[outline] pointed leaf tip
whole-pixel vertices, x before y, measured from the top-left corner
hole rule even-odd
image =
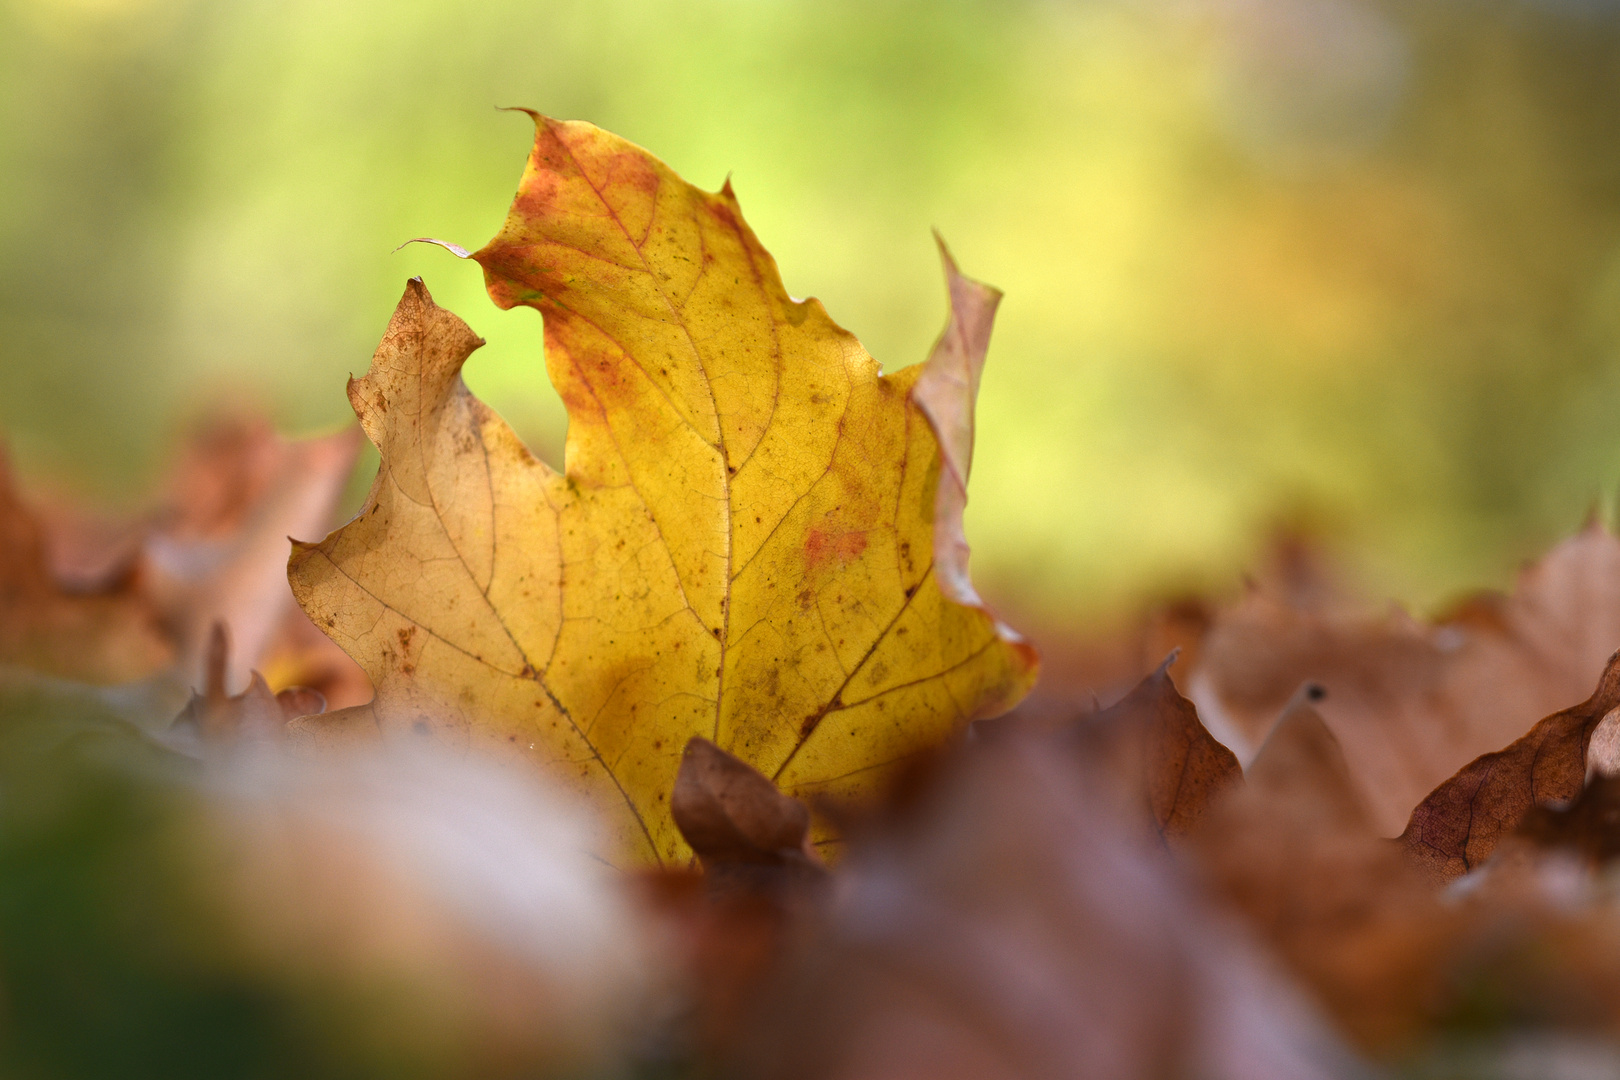
[[[1195,705],[1178,692],[1167,671],[1172,655],[1119,702],[1083,721],[1078,730],[1082,745],[1089,746],[1088,756],[1117,761],[1116,773],[1123,774],[1128,783],[1139,783],[1160,834],[1176,841],[1193,831],[1219,795],[1242,782],[1242,770],[1233,752],[1211,736],[1198,717]]]

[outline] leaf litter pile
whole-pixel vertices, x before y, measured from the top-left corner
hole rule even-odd
[[[698,191],[644,151],[593,126],[535,117],[537,139],[505,227],[474,259],[498,307],[532,306],[544,320],[547,371],[570,415],[564,471],[540,462],[459,376],[480,338],[413,279],[349,400],[382,461],[366,503],[348,524],[329,530],[360,434],[289,443],[252,416],[224,416],[195,433],[151,512],[118,521],[0,487],[0,1055],[4,1076],[1133,1077],[1610,1077],[1620,1075],[1620,539],[1596,521],[1525,570],[1512,595],[1478,595],[1429,623],[1348,594],[1308,547],[1284,544],[1236,601],[1174,604],[1102,650],[1054,649],[1039,687],[1035,650],[987,609],[969,580],[963,521],[979,378],[999,294],[945,263],[947,327],[926,362],[888,375],[816,302],[791,299],[730,191]]]

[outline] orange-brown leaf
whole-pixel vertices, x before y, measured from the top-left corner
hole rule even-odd
[[[1131,1080],[1176,1076],[1261,1080],[1334,1076],[1342,1060],[1299,1000],[1205,906],[1135,813],[1120,805],[1101,761],[1069,759],[1064,737],[1036,736],[1014,729],[948,761],[902,815],[853,839],[834,905],[784,972],[780,993],[749,1034],[744,1074],[779,1080],[819,1077],[1031,1078],[1090,1077]]]
[[[1482,864],[1504,835],[1514,830],[1538,803],[1573,800],[1586,780],[1587,745],[1594,730],[1610,712],[1620,706],[1620,654],[1611,657],[1593,694],[1585,702],[1547,717],[1508,747],[1476,758],[1439,786],[1415,808],[1400,841],[1422,867],[1439,880],[1451,880]]]
[[[1167,670],[1172,660],[1167,660],[1120,701],[1083,722],[1079,732],[1086,743],[1109,742],[1127,757],[1122,766],[1139,775],[1156,826],[1167,839],[1177,840],[1192,832],[1215,799],[1234,785],[1242,783],[1242,770],[1233,752],[1213,738],[1199,720],[1195,706],[1178,692]]]
[[[1218,801],[1190,844],[1216,894],[1228,901],[1316,992],[1346,1031],[1365,1047],[1384,1051],[1412,1044],[1430,1025],[1458,928],[1454,916],[1393,842],[1375,834],[1337,741],[1306,688],[1294,696],[1251,764],[1245,783]]]
[[[205,677],[202,692],[195,691],[170,729],[182,738],[196,738],[204,744],[228,745],[244,741],[281,739],[288,722],[296,717],[322,713],[326,707],[325,697],[318,691],[307,687],[291,686],[275,692],[257,671],[251,672],[248,688],[241,694],[229,695],[226,682],[230,650],[229,633],[224,623],[216,622],[211,629],[205,655]]]
[[[36,515],[15,491],[6,462],[0,457],[0,663],[13,664],[54,675],[95,683],[123,682],[146,677],[166,667],[174,659],[174,649],[158,606],[152,601],[135,572],[125,573],[94,592],[69,592],[54,578],[49,563],[44,530]]]

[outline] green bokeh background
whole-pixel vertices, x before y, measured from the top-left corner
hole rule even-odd
[[[595,122],[649,147],[695,183],[717,189],[727,175],[794,295],[816,295],[890,370],[921,360],[944,319],[944,293],[928,230],[939,227],[966,271],[1007,291],[983,388],[969,531],[985,591],[1037,619],[1098,619],[1173,589],[1230,585],[1276,526],[1318,529],[1370,588],[1426,605],[1468,585],[1506,583],[1516,562],[1572,527],[1620,484],[1620,8],[1588,0],[680,0],[394,0],[0,0],[0,423],[26,478],[118,504],[139,502],[185,420],[225,399],[263,402],[290,431],[328,430],[348,419],[343,377],[363,370],[405,278],[416,274],[490,342],[468,365],[467,381],[555,463],[565,418],[543,375],[538,316],[489,304],[476,267],[405,239],[425,235],[480,246],[502,221],[531,139],[526,119],[493,107],[516,104]]]

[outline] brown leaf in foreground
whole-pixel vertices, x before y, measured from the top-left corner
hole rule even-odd
[[[1008,732],[943,765],[930,790],[886,828],[853,838],[826,924],[793,962],[743,1054],[752,1075],[768,1078],[932,1078],[1093,1077],[1126,1080],[1192,1075],[1218,1080],[1303,1080],[1336,1074],[1336,1053],[1301,1003],[1203,909],[1134,809],[1120,804],[1118,784],[1064,752],[1060,739]]]
[[[91,592],[69,592],[55,579],[50,564],[45,533],[40,521],[15,490],[7,463],[0,457],[0,664],[13,664],[57,676],[94,683],[130,682],[153,674],[173,662],[174,649],[163,623],[162,613],[145,590],[140,573],[132,568]]]
[[[1530,811],[1540,803],[1571,801],[1579,794],[1587,776],[1587,745],[1595,729],[1620,703],[1620,653],[1611,657],[1593,694],[1583,703],[1546,717],[1508,747],[1476,758],[1437,788],[1415,808],[1399,841],[1420,865],[1438,881],[1449,881],[1482,864],[1503,836],[1518,827]]]
[[[1592,778],[1568,806],[1552,806],[1540,804],[1531,808],[1519,825],[1516,836],[1539,849],[1574,852],[1589,869],[1598,870],[1620,856],[1620,777],[1598,775]]]
[[[1284,712],[1251,765],[1244,786],[1234,788],[1215,807],[1192,838],[1192,848],[1213,889],[1235,907],[1313,989],[1344,1030],[1364,1048],[1383,1053],[1409,1045],[1428,1030],[1441,1000],[1446,960],[1456,932],[1455,921],[1420,874],[1393,843],[1375,834],[1336,739],[1317,711],[1307,687]]]
[[[656,871],[645,879],[653,914],[671,925],[692,999],[693,1025],[700,1051],[710,1059],[721,1057],[746,1032],[760,988],[778,963],[785,946],[826,895],[827,873],[809,845],[810,814],[803,804],[778,792],[765,776],[706,740],[693,739],[686,746],[671,799],[672,817],[704,868],[702,884],[678,872]]]

